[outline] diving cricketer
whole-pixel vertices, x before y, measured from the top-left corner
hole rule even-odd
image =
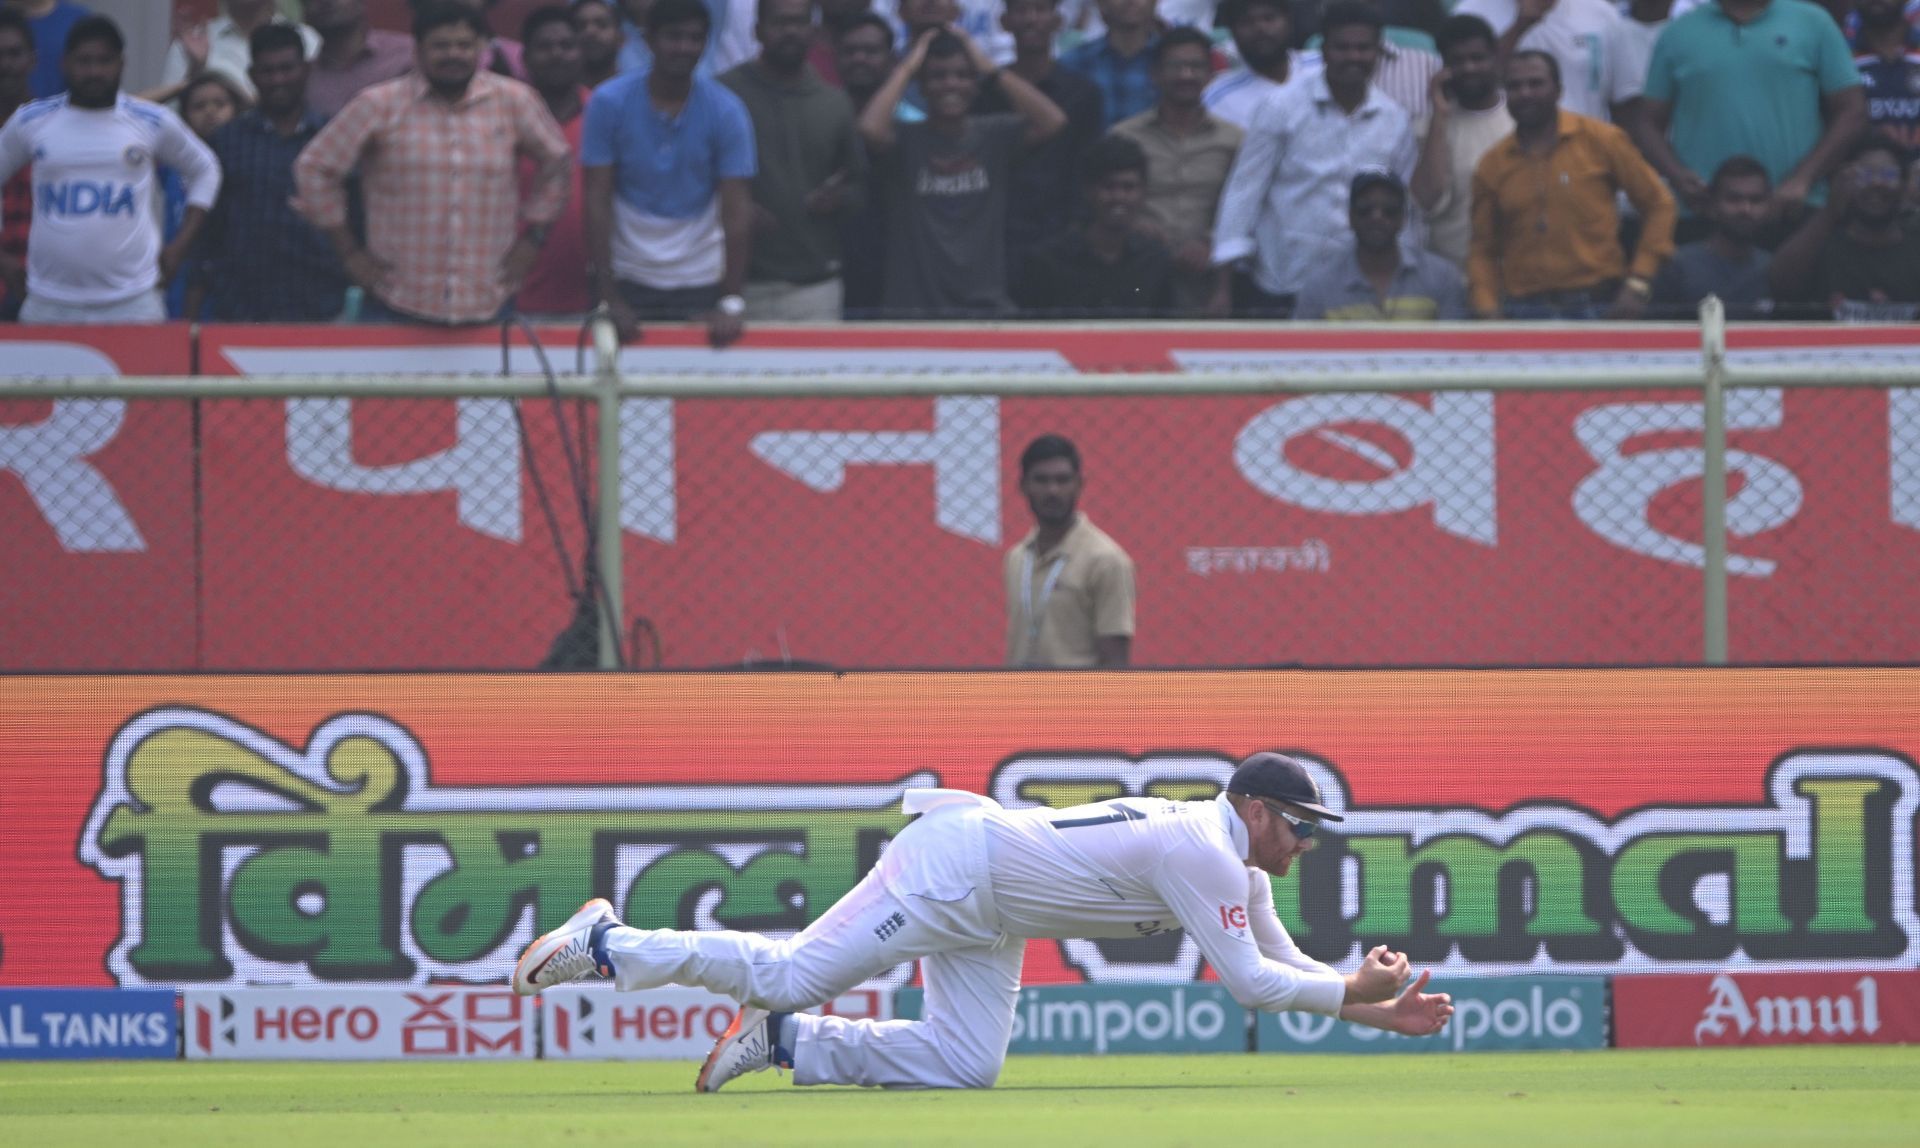
[[[1406,955],[1375,946],[1355,972],[1343,974],[1301,952],[1275,914],[1269,877],[1284,877],[1321,827],[1343,819],[1322,805],[1318,787],[1299,761],[1264,751],[1239,764],[1222,795],[1202,802],[1129,797],[1070,808],[1010,810],[972,792],[938,789],[909,791],[902,808],[916,818],[891,842],[866,878],[804,930],[784,942],[735,931],[641,930],[622,926],[606,900],[591,900],[562,926],[531,944],[514,969],[513,988],[524,996],[571,981],[610,977],[623,992],[675,984],[705,988],[741,1002],[740,1014],[701,1067],[695,1089],[709,1093],[744,1074],[776,1066],[791,1069],[796,1084],[849,1084],[901,1088],[986,1088],[996,1081],[1010,1042],[1027,939],[1131,938],[1185,928],[1234,1000],[1251,1009],[1318,1013],[1414,1037],[1438,1033],[1454,1011],[1449,995],[1424,993],[1428,972],[1413,980]],[[901,963],[921,960],[926,1002],[921,1020],[855,1020],[802,1013]]]

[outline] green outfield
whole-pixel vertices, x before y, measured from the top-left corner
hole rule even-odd
[[[717,1096],[691,1094],[694,1065],[683,1063],[264,1064],[188,1062],[0,1063],[0,1127],[11,1145],[178,1145],[199,1148],[408,1148],[431,1145],[733,1145],[794,1144],[1221,1145],[1239,1142],[1483,1145],[1496,1144],[1920,1144],[1920,1046],[1340,1057],[1258,1055],[1015,1058],[994,1091],[969,1093],[895,1093],[847,1089],[795,1089],[771,1073],[744,1079]]]

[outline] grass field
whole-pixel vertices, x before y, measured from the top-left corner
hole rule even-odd
[[[166,1145],[259,1148],[381,1148],[423,1145],[742,1145],[789,1144],[1224,1145],[1246,1138],[1292,1144],[1319,1137],[1338,1144],[1680,1144],[1691,1145],[1920,1144],[1920,1046],[1341,1057],[1239,1055],[1013,1059],[996,1090],[970,1093],[899,1093],[846,1089],[796,1089],[770,1072],[738,1081],[717,1096],[692,1094],[692,1063],[261,1064],[192,1062],[0,1063],[0,1131],[8,1145]]]

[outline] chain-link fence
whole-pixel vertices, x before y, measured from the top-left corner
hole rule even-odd
[[[469,397],[351,397],[234,397],[238,381],[171,387],[180,397],[141,398],[141,380],[93,386],[89,397],[0,401],[0,522],[10,553],[0,584],[0,670],[584,669],[599,664],[600,615],[618,617],[618,662],[631,668],[728,666],[983,667],[1005,664],[1010,603],[1002,562],[1034,525],[1020,485],[1019,452],[1039,434],[1066,434],[1083,457],[1082,513],[1125,548],[1137,572],[1135,664],[1166,666],[1684,664],[1701,661],[1710,567],[1702,532],[1707,417],[1700,392],[1677,384],[1701,370],[1699,352],[1317,351],[1218,346],[1164,356],[1186,373],[1098,393],[1017,335],[984,334],[965,351],[882,346],[834,380],[771,386],[782,370],[820,372],[822,357],[804,347],[697,359],[715,377],[644,385],[630,372],[616,432],[602,436],[590,377],[475,381]],[[1920,554],[1920,392],[1877,386],[1743,387],[1726,392],[1729,656],[1740,662],[1886,662],[1912,659],[1920,616],[1904,588]],[[266,371],[337,369],[427,370],[476,366],[443,353],[406,362],[364,350],[303,353]],[[618,562],[602,563],[592,541],[618,524]],[[1815,382],[1834,367],[1802,358],[1787,363]]]

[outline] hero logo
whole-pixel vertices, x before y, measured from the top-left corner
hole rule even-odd
[[[458,991],[385,993],[375,990],[356,1000],[289,1003],[284,1000],[240,1001],[221,993],[213,1003],[198,1000],[191,1005],[192,1044],[203,1055],[229,1055],[244,1051],[357,1048],[362,1054],[431,1057],[528,1054],[522,999],[509,992]]]
[[[1760,997],[1750,1004],[1737,981],[1731,975],[1721,974],[1711,979],[1710,998],[1694,1031],[1695,1044],[1707,1043],[1707,1038],[1727,1037],[1730,1023],[1737,1039],[1756,1031],[1763,1036],[1845,1036],[1857,1033],[1872,1035],[1881,1028],[1878,985],[1872,976],[1865,976],[1853,985],[1853,993],[1836,996]]]
[[[600,1043],[625,1044],[667,1044],[684,1040],[713,1041],[723,1036],[739,1011],[730,1002],[717,999],[712,1002],[670,1005],[641,1003],[627,1006],[610,1006],[593,998],[606,994],[581,994],[571,1007],[554,1009],[548,1034],[553,1050],[565,1055],[574,1055],[576,1043],[586,1048]],[[611,1022],[603,1029],[601,1020]]]
[[[297,1044],[328,1043],[342,1039],[365,1043],[377,1037],[380,1026],[378,1013],[366,1006],[284,1006],[250,1009],[252,1024],[251,1042],[258,1044],[272,1042]],[[204,1003],[193,1005],[193,1041],[203,1054],[212,1054],[217,1043],[230,1047],[243,1043],[233,999],[223,995],[218,998],[218,1012]]]

